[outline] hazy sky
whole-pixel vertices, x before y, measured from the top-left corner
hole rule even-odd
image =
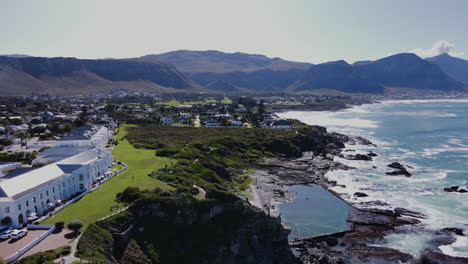
[[[314,63],[342,59],[352,62],[356,60],[376,59],[392,54],[411,51],[423,56],[432,56],[444,51],[466,59],[468,52],[468,1],[462,0],[316,0],[244,0],[185,0],[153,1],[85,0],[0,0],[0,54],[27,54],[37,56],[61,56],[85,58],[97,58],[112,57],[117,58],[132,57],[181,49],[200,50],[214,49],[229,52],[239,51]]]

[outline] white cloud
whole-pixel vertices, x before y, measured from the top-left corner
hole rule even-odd
[[[411,52],[423,58],[432,57],[437,56],[441,54],[446,53],[452,56],[456,57],[460,57],[464,55],[464,52],[455,51],[455,44],[449,42],[445,40],[439,40],[431,47],[433,48],[425,49],[414,49],[409,52]]]

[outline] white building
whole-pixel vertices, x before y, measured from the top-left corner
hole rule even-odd
[[[113,131],[105,126],[85,126],[77,128],[69,132],[68,134],[57,140],[47,141],[43,141],[37,144],[34,148],[51,147],[87,147],[89,146],[104,149],[113,135]]]
[[[161,117],[160,120],[161,124],[166,125],[170,125],[174,123],[174,119],[171,117]]]
[[[0,219],[2,224],[8,223],[14,226],[21,225],[33,220],[46,213],[62,201],[70,198],[78,194],[86,191],[92,188],[93,183],[106,174],[112,165],[112,155],[110,151],[96,148],[83,152],[55,163],[38,168],[18,168],[0,178]]]

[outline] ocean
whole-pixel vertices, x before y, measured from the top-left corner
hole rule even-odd
[[[346,146],[358,153],[366,153],[371,150],[379,155],[372,161],[352,161],[336,158],[338,161],[358,169],[347,171],[331,171],[325,176],[329,179],[347,187],[334,187],[334,191],[343,194],[344,198],[354,203],[366,202],[379,200],[390,204],[380,208],[392,208],[401,207],[427,214],[427,219],[422,219],[422,226],[402,227],[402,229],[412,229],[387,236],[383,246],[395,248],[403,252],[418,256],[432,238],[431,231],[449,227],[461,228],[468,235],[468,193],[444,192],[443,188],[457,185],[468,189],[468,100],[410,100],[406,101],[385,101],[381,103],[363,105],[349,109],[335,112],[321,112],[295,111],[278,114],[284,118],[294,118],[311,125],[319,125],[327,127],[328,131],[341,133],[352,136],[361,136],[371,140],[378,147],[360,146]],[[439,247],[446,255],[468,257],[468,236],[458,236],[456,242],[450,245]],[[385,175],[392,170],[386,166],[394,161],[410,166],[411,177]],[[352,197],[356,191],[367,193],[368,197]],[[301,233],[307,232],[307,227],[301,224]],[[295,217],[289,217],[288,221],[294,223]],[[303,221],[302,217],[296,221]]]

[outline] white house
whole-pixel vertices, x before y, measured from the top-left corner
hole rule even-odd
[[[0,178],[0,219],[2,224],[8,224],[14,226],[19,226],[35,219],[39,216],[44,214],[63,200],[69,199],[73,196],[91,189],[94,182],[105,174],[112,167],[112,155],[110,151],[94,148],[93,149],[83,152],[55,163],[38,168],[18,168]]]
[[[174,123],[174,119],[171,117],[161,117],[160,120],[161,124],[166,125],[170,125]]]

